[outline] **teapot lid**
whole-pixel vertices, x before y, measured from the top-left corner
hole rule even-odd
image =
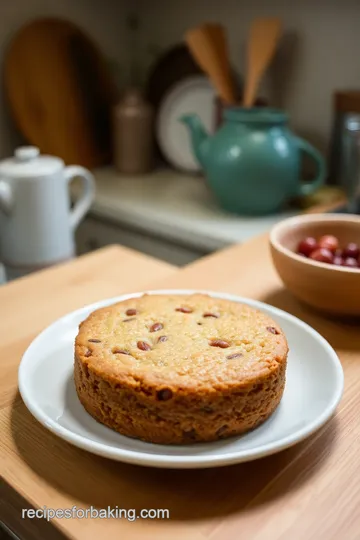
[[[40,155],[40,152],[38,148],[33,146],[24,146],[16,149],[14,153],[14,157],[6,159],[0,162],[0,175],[8,178],[25,177],[29,177],[34,178],[38,176],[43,176],[50,175],[55,173],[64,166],[63,161],[59,158],[47,155]]]

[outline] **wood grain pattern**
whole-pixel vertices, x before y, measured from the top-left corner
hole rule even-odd
[[[17,369],[21,356],[33,338],[51,322],[72,310],[95,301],[127,292],[144,289],[151,280],[167,276],[175,271],[172,266],[128,249],[113,246],[79,258],[71,262],[36,273],[29,277],[14,281],[0,288],[0,352],[2,370],[0,381],[0,408],[11,403],[17,383]]]
[[[360,528],[359,452],[360,448],[360,424],[358,417],[360,398],[360,321],[342,321],[324,318],[302,306],[284,290],[272,267],[266,237],[261,237],[242,246],[236,246],[201,260],[182,270],[174,270],[155,261],[143,262],[148,283],[140,271],[127,276],[127,287],[134,289],[145,287],[157,288],[179,287],[220,290],[263,300],[295,314],[316,328],[337,349],[345,371],[345,395],[334,418],[321,430],[307,440],[281,453],[250,463],[219,469],[207,469],[190,471],[162,470],[125,465],[94,456],[71,446],[49,433],[28,413],[16,391],[16,370],[20,351],[39,329],[32,316],[32,307],[22,300],[17,288],[34,300],[43,280],[51,287],[51,283],[63,282],[61,298],[48,308],[46,300],[39,299],[39,311],[45,309],[42,321],[43,326],[62,312],[78,306],[87,297],[92,301],[116,289],[116,273],[109,269],[110,277],[96,275],[91,268],[99,268],[104,257],[116,267],[131,267],[130,259],[134,254],[118,249],[96,253],[87,258],[36,276],[0,289],[0,310],[4,297],[8,302],[7,332],[1,330],[1,337],[7,341],[7,355],[14,353],[6,385],[2,384],[0,393],[6,395],[0,415],[1,445],[3,458],[1,469],[8,490],[14,491],[35,507],[46,505],[54,508],[95,505],[128,508],[169,508],[171,519],[154,521],[98,520],[54,520],[51,524],[67,538],[96,540],[101,535],[108,539],[151,540],[185,539],[194,540],[231,540],[239,538],[255,540],[358,540]],[[26,330],[15,324],[19,316]],[[84,284],[81,278],[82,271],[87,277]],[[146,270],[148,262],[153,270]]]
[[[4,81],[8,99],[17,125],[28,142],[39,147],[42,153],[52,154],[60,157],[68,164],[78,164],[90,168],[111,162],[111,120],[112,108],[116,95],[115,85],[112,80],[105,62],[95,44],[74,24],[65,20],[54,18],[45,18],[33,21],[21,28],[12,41],[5,57]]]

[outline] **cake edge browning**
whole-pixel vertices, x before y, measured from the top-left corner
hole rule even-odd
[[[237,386],[206,394],[178,395],[169,389],[159,388],[152,391],[146,390],[140,385],[128,388],[127,383],[104,380],[88,367],[85,358],[80,358],[75,353],[75,363],[74,376],[77,395],[85,410],[96,420],[123,435],[158,444],[189,444],[195,442],[208,442],[248,432],[258,426],[270,417],[280,403],[284,390],[287,359],[287,354],[272,372],[252,383],[241,383]]]

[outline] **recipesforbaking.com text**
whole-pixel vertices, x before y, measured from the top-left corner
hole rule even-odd
[[[64,509],[60,508],[55,509],[44,506],[38,509],[22,509],[22,519],[31,518],[45,519],[48,521],[55,518],[60,519],[109,519],[113,518],[118,519],[125,519],[129,521],[134,521],[140,519],[170,519],[170,514],[169,509],[143,509],[139,510],[133,509],[125,509],[117,507],[110,507],[98,509],[94,507],[84,508],[80,508],[75,505],[73,507]]]

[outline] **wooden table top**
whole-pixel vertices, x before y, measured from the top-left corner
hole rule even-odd
[[[261,237],[241,246],[235,246],[180,269],[119,247],[102,250],[68,264],[10,284],[0,288],[0,351],[3,370],[0,385],[1,473],[2,477],[0,518],[19,534],[26,530],[26,538],[66,538],[93,540],[102,536],[107,539],[146,540],[231,540],[241,538],[249,540],[360,540],[360,423],[358,418],[360,402],[360,323],[342,322],[324,318],[299,305],[283,288],[272,267],[266,237]],[[203,289],[230,292],[264,301],[297,315],[318,330],[338,352],[345,371],[345,394],[336,414],[321,430],[305,441],[281,453],[253,462],[222,468],[195,470],[161,470],[128,465],[101,458],[71,446],[47,431],[27,411],[17,391],[17,368],[22,354],[35,335],[55,318],[86,303],[132,290],[169,287]],[[87,507],[137,509],[163,508],[170,510],[170,520],[86,519],[21,520],[21,508],[42,508]]]

